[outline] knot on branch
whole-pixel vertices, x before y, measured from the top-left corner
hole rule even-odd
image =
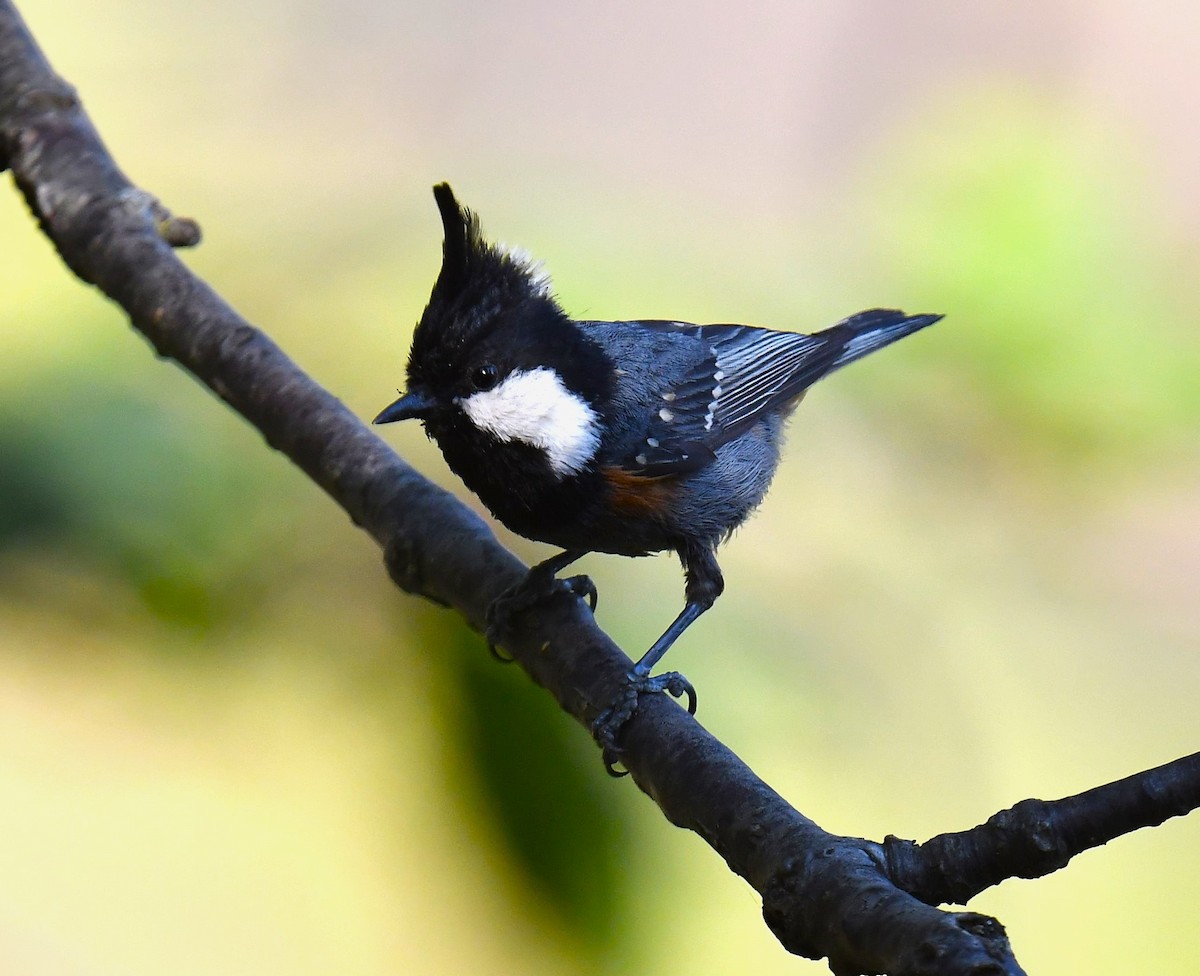
[[[154,226],[160,238],[171,247],[191,247],[200,243],[202,235],[198,222],[189,217],[176,217],[155,195],[135,186],[129,186],[117,195],[119,205],[132,214],[148,219]]]
[[[405,592],[422,596],[442,606],[451,605],[428,590],[419,555],[419,547],[411,537],[395,533],[387,542],[384,549],[384,562],[390,578]]]
[[[43,86],[28,86],[16,97],[15,104],[17,112],[29,116],[75,110],[81,107],[77,90],[59,77],[54,77],[53,82]]]

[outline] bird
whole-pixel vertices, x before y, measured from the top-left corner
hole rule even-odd
[[[617,693],[591,726],[610,773],[621,754],[619,738],[643,694],[666,691],[696,710],[695,690],[679,672],[651,673],[672,645],[720,597],[725,585],[715,552],[761,503],[779,463],[785,423],[815,381],[943,318],[879,308],[862,311],[812,335],[736,324],[698,324],[667,320],[592,321],[571,319],[559,303],[543,265],[521,250],[487,242],[476,214],[459,203],[448,183],[432,188],[444,229],[442,264],[425,309],[414,331],[406,369],[407,390],[373,419],[377,425],[418,418],[454,472],[500,522],[519,535],[561,549],[494,601],[488,613],[488,644],[498,641],[508,618],[564,586],[595,604],[595,590],[585,576],[558,581],[557,573],[591,551],[634,557],[671,550],[679,556],[685,577],[683,609],[629,671]]]

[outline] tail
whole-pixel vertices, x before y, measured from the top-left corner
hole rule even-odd
[[[855,314],[817,335],[823,338],[839,341],[842,345],[841,351],[830,365],[826,375],[900,339],[933,324],[942,318],[942,314],[929,314],[907,315],[902,311],[890,309],[872,309]]]

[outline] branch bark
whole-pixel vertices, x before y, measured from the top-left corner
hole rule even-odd
[[[54,74],[9,0],[0,0],[0,171],[9,168],[36,218],[72,271],[116,301],[159,353],[181,364],[263,433],[268,444],[288,456],[382,547],[388,572],[402,589],[454,608],[479,630],[491,599],[521,578],[525,568],[471,511],[417,474],[333,396],[313,382],[265,335],[251,326],[178,260],[171,247],[197,243],[200,229],[131,184],[112,160],[70,86]],[[830,834],[794,809],[674,702],[659,694],[648,698],[625,731],[623,763],[671,823],[695,831],[762,894],[765,921],[788,950],[812,958],[826,957],[836,974],[1018,974],[1020,970],[1000,923],[985,916],[930,907],[943,899],[960,899],[1027,868],[1019,856],[986,856],[996,829],[1008,830],[1006,851],[1041,846],[1052,810],[1019,805],[991,832],[936,838],[923,847],[891,838],[884,844]],[[551,692],[564,710],[588,728],[632,663],[597,627],[579,600],[563,595],[514,621],[510,651],[534,681]],[[1199,771],[1193,756],[1175,778],[1145,780],[1137,815],[1112,818],[1104,830],[1066,828],[1054,833],[1053,852],[1041,865],[1051,871],[1075,853],[1120,832],[1184,812],[1198,804]]]
[[[1174,816],[1181,816],[1200,806],[1200,752],[1058,801],[1028,799],[992,816],[987,822],[964,832],[941,834],[922,844],[889,836],[884,843],[889,875],[899,885],[925,902],[963,904],[981,891],[1010,877],[1037,878],[1064,867],[1075,855],[1137,829],[1157,825]]]

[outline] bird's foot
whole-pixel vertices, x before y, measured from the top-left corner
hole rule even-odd
[[[616,742],[621,730],[637,711],[641,694],[666,692],[678,699],[686,695],[688,714],[695,714],[697,701],[695,689],[685,676],[677,672],[666,672],[659,675],[639,674],[636,669],[626,676],[620,691],[609,706],[598,716],[592,726],[592,734],[602,749],[602,758],[609,774],[616,777],[623,776],[628,773],[614,769],[620,758],[621,750]]]
[[[578,575],[559,580],[551,573],[540,573],[536,567],[519,583],[502,593],[492,603],[487,610],[485,637],[490,652],[498,660],[509,664],[514,658],[500,653],[499,646],[513,616],[530,609],[560,593],[568,593],[580,599],[586,600],[593,613],[598,601],[598,592],[592,580],[587,575]]]

